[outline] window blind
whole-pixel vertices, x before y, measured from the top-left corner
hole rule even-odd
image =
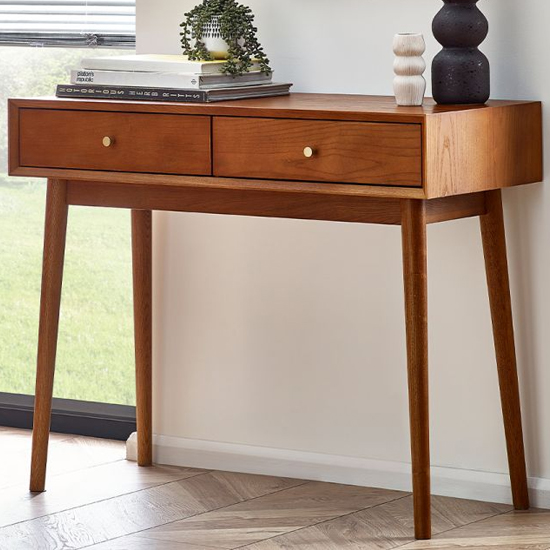
[[[131,48],[135,47],[135,0],[0,0],[0,44],[9,45],[64,46],[79,46]]]

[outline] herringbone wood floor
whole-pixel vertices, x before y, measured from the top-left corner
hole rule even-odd
[[[454,549],[550,550],[550,511],[513,512],[510,506],[439,497],[434,498],[433,509],[434,539],[428,542],[413,542],[412,499],[409,493],[298,480],[174,467],[141,468],[124,461],[124,443],[53,434],[49,462],[48,492],[31,496],[27,490],[30,449],[30,432],[3,428],[0,436],[0,550],[54,550],[85,548],[100,550],[201,550],[245,548],[249,550],[381,550],[399,548],[403,550]]]

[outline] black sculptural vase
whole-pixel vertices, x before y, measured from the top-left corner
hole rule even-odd
[[[434,19],[432,27],[434,36],[443,47],[442,51],[434,58],[432,66],[432,91],[435,101],[440,104],[483,104],[490,98],[490,67],[488,59],[478,48],[488,34],[488,22],[486,18],[476,5],[479,0],[443,0],[445,4]]]

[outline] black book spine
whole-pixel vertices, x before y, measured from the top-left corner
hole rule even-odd
[[[56,96],[64,98],[80,98],[103,99],[148,101],[179,102],[204,103],[208,102],[208,95],[205,91],[197,90],[184,90],[161,88],[154,88],[119,86],[76,85],[58,85],[56,89]]]

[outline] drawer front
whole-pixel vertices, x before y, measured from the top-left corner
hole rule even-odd
[[[116,113],[104,112],[37,109],[22,109],[20,115],[20,165],[30,167],[64,168],[90,170],[195,175],[211,175],[210,117],[160,114]]]
[[[218,176],[370,184],[421,187],[422,183],[422,149],[421,126],[417,124],[372,123],[243,118],[213,117],[214,175]]]

